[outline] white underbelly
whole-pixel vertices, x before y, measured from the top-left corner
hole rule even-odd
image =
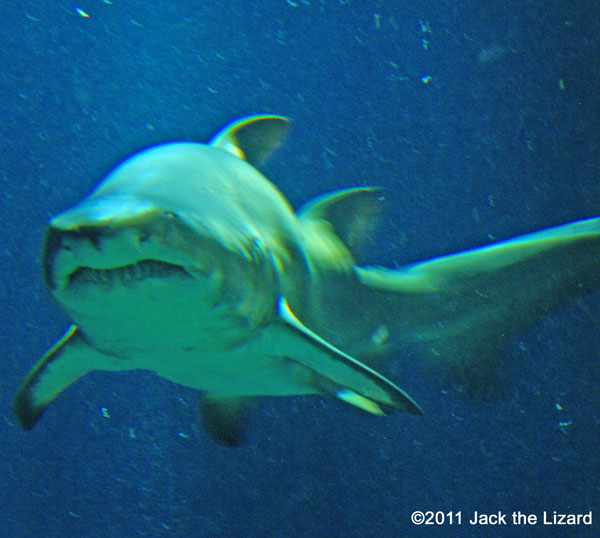
[[[178,384],[223,396],[256,396],[265,395],[278,396],[316,393],[311,378],[312,373],[300,365],[287,359],[285,354],[280,352],[277,346],[268,345],[260,336],[230,350],[207,353],[197,349],[173,352],[158,350],[133,359],[138,368],[156,372],[160,376]]]
[[[310,372],[296,363],[287,359],[289,351],[284,334],[275,326],[253,326],[246,318],[235,313],[231,304],[219,301],[211,279],[196,279],[182,274],[161,278],[150,278],[137,282],[89,285],[71,288],[57,299],[92,346],[101,351],[127,361],[129,369],[142,369],[156,372],[159,376],[182,385],[221,395],[286,395],[315,393]]]
[[[251,337],[253,329],[243,317],[235,314],[233,305],[220,301],[210,278],[194,278],[182,274],[161,278],[149,278],[124,284],[120,282],[72,287],[56,299],[94,347],[106,352],[126,359],[159,348],[175,351],[194,347],[203,349],[209,352],[226,349],[237,342]]]

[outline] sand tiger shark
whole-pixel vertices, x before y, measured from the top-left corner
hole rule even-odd
[[[579,221],[480,248],[395,269],[359,266],[355,261],[357,245],[380,204],[381,191],[373,187],[350,188],[319,197],[294,212],[280,191],[256,169],[279,144],[289,121],[277,115],[255,115],[229,123],[206,144],[186,142],[164,144],[137,153],[115,168],[81,203],[51,219],[43,245],[43,274],[48,290],[73,324],[32,369],[15,395],[14,410],[22,428],[32,429],[47,405],[67,387],[91,370],[149,370],[173,382],[199,390],[201,415],[207,432],[221,444],[240,444],[247,407],[256,397],[315,394],[329,395],[377,416],[391,409],[419,415],[421,408],[407,393],[380,372],[386,358],[410,346],[423,361],[457,369],[484,371],[506,339],[525,328],[546,312],[600,285],[600,218]]]

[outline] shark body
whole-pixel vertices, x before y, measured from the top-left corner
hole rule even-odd
[[[167,143],[132,156],[110,173],[83,202],[52,219],[44,241],[43,274],[49,291],[73,323],[28,375],[15,396],[14,409],[21,426],[32,429],[47,405],[65,388],[91,370],[150,370],[169,380],[202,391],[201,411],[207,431],[215,440],[228,445],[240,444],[247,403],[257,396],[328,394],[376,415],[388,407],[415,414],[422,410],[404,391],[376,370],[382,358],[407,345],[416,347],[426,361],[485,370],[503,340],[532,323],[545,312],[599,285],[600,219],[588,219],[489,246],[395,270],[355,265],[353,248],[379,203],[380,192],[374,188],[348,189],[321,197],[294,212],[281,193],[255,167],[278,145],[287,128],[286,117],[248,116],[225,127],[208,143]]]

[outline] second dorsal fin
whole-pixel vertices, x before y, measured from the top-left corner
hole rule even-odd
[[[381,210],[382,189],[377,187],[360,187],[342,190],[326,194],[308,202],[297,211],[302,228],[307,255],[314,266],[322,270],[329,268],[336,270],[344,269],[348,270],[355,263],[362,263],[361,252],[367,238],[374,230],[374,218]]]

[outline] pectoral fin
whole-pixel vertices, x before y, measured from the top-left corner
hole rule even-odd
[[[13,408],[18,421],[22,428],[28,430],[34,427],[48,404],[65,389],[83,375],[94,369],[119,370],[123,369],[119,359],[105,355],[91,348],[85,341],[75,325],[71,325],[63,336],[40,360],[31,370],[17,392],[13,400]]]
[[[374,414],[384,414],[378,404],[391,407],[413,414],[422,414],[421,408],[404,391],[382,375],[327,342],[301,323],[291,310],[285,298],[280,298],[278,302],[278,313],[280,318],[290,330],[294,331],[296,338],[302,339],[308,345],[302,346],[296,345],[297,352],[288,358],[300,364],[323,377],[335,388],[334,394],[342,400]]]

